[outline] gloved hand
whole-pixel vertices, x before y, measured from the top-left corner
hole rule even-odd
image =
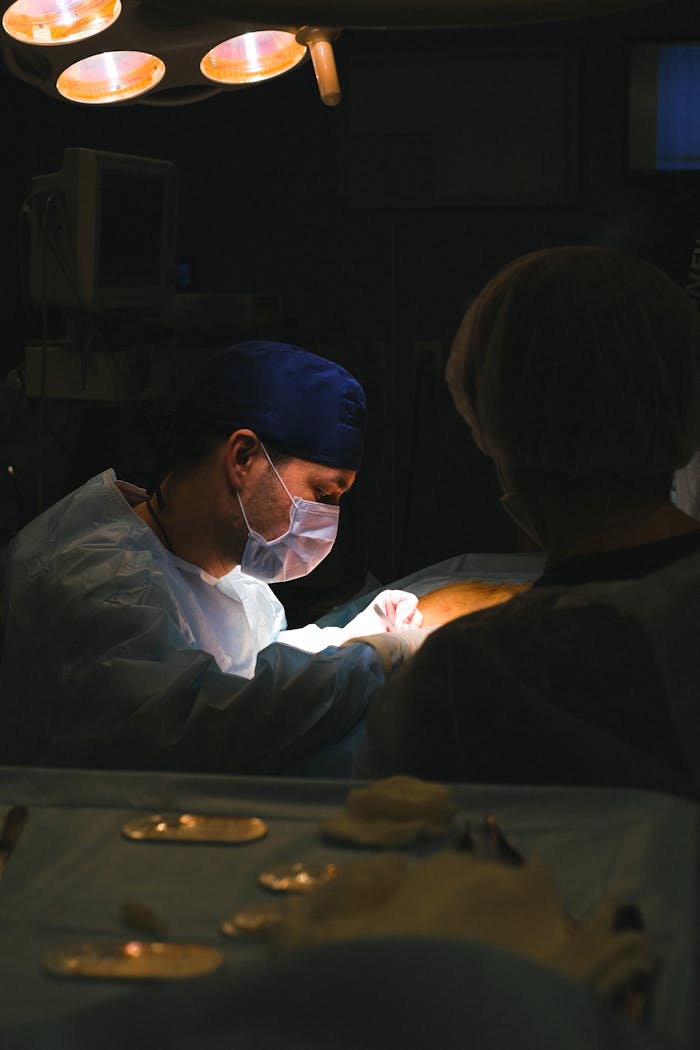
[[[317,653],[329,646],[340,646],[352,639],[366,640],[372,642],[375,637],[395,638],[407,631],[414,632],[422,624],[422,615],[417,608],[418,600],[416,595],[399,590],[385,590],[378,595],[344,627],[331,626],[322,628],[314,624],[301,628],[282,631],[276,641],[310,653]],[[409,655],[422,643],[422,637],[405,644],[387,642],[380,654],[386,670],[392,667]],[[375,604],[381,611],[382,615],[375,611]]]
[[[630,984],[634,979],[651,974],[653,967],[652,943],[648,934],[639,928],[616,932],[614,922],[619,903],[613,897],[605,897],[598,905],[592,914],[581,925],[580,929],[571,937],[546,961],[576,979],[586,982],[603,994],[612,995]]]
[[[606,898],[574,933],[565,920],[552,871],[536,858],[519,867],[478,859],[464,853],[443,851],[411,864],[407,858],[388,853],[345,863],[338,877],[310,893],[290,900],[282,922],[273,933],[273,945],[281,951],[329,941],[382,936],[430,936],[489,943],[569,975],[629,1010],[624,997],[652,976],[654,948],[651,937],[641,930],[614,931],[615,901]]]
[[[418,597],[414,594],[400,590],[387,590],[381,592],[359,613],[344,628],[346,638],[390,631],[399,631],[411,628],[419,628],[422,623],[422,614],[418,609]],[[377,613],[376,608],[382,611]]]

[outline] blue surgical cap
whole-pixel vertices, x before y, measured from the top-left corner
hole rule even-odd
[[[193,388],[181,405],[181,411],[189,415],[188,423],[209,432],[226,435],[239,428],[250,429],[288,455],[337,468],[357,470],[361,462],[366,420],[366,401],[364,391],[356,379],[340,365],[293,345],[269,341],[248,341],[221,350],[207,361]]]

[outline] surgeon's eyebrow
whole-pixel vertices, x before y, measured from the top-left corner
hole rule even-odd
[[[348,481],[347,476],[338,474],[329,478],[325,476],[323,483],[327,487],[334,487],[338,489],[342,492],[349,490],[354,482],[355,481]]]

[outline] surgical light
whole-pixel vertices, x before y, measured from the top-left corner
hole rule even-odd
[[[0,32],[0,55],[11,73],[51,96],[85,104],[137,103],[155,106],[183,105],[275,78],[311,59],[322,101],[329,106],[336,105],[341,96],[332,43],[340,31],[397,28],[415,29],[493,26],[566,19],[657,4],[664,0],[13,0],[0,0],[4,33]],[[147,58],[121,60],[123,54],[136,53]],[[101,34],[99,48],[93,45],[95,34]]]
[[[264,30],[245,33],[220,43],[206,54],[200,64],[201,72],[212,81],[232,85],[250,84],[275,77],[295,67],[306,56],[306,47],[298,43],[294,31],[274,30]]]
[[[90,104],[100,104],[123,101],[135,98],[154,87],[164,76],[166,66],[161,59],[148,53],[132,51],[118,51],[89,56],[75,63],[62,72],[57,81],[56,88],[63,97],[71,101]]]
[[[37,45],[57,45],[77,42],[101,32],[115,22],[121,13],[121,0],[17,0],[4,13],[2,24],[9,36],[21,42]]]

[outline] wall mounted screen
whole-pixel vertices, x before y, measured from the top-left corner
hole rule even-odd
[[[631,46],[629,52],[629,166],[631,171],[667,171],[700,170],[700,42],[639,44]]]

